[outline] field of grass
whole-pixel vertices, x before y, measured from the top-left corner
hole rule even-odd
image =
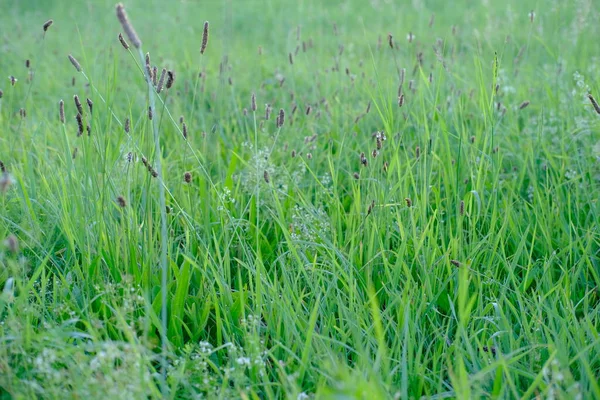
[[[0,399],[147,399],[151,398],[332,399],[487,398],[600,399],[600,110],[588,96],[600,97],[600,15],[595,1],[528,1],[244,0],[200,1],[126,0],[126,11],[142,42],[139,50],[118,21],[113,1],[7,0],[0,17]],[[147,83],[146,51],[152,66],[174,72],[173,86]],[[201,55],[204,20],[210,23],[206,51]],[[126,50],[117,39],[120,32],[131,46]],[[58,109],[64,100],[64,123]],[[81,65],[78,72],[68,55]]]

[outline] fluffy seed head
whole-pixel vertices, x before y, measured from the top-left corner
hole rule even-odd
[[[205,51],[208,43],[209,35],[209,22],[205,20],[204,24],[202,41],[200,53],[203,54],[204,54]]]
[[[77,60],[70,54],[69,53],[68,57],[71,63],[78,72],[81,72],[82,69],[81,66]]]
[[[46,32],[53,23],[54,21],[51,19],[50,19],[44,23],[43,26],[43,31]]]
[[[121,24],[124,31],[128,37],[133,46],[140,49],[142,43],[133,27],[128,18],[124,7],[122,3],[118,3],[116,6],[116,14],[118,19]]]

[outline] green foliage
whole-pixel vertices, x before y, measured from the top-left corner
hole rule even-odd
[[[136,53],[123,49],[116,36],[122,31],[110,1],[89,2],[23,1],[3,9],[0,55],[0,158],[7,172],[0,173],[0,398],[290,398],[294,399],[429,398],[600,398],[600,208],[600,120],[588,98],[588,92],[598,98],[600,15],[591,1],[502,2],[384,1],[276,1],[263,6],[259,2],[127,1],[127,11],[154,66],[176,71],[174,87],[157,94],[154,116],[160,137],[160,155],[155,149],[144,68]],[[168,276],[166,287],[161,281],[161,204],[158,190],[163,182],[166,195]],[[161,393],[161,306],[167,304],[168,393]],[[78,136],[74,94],[83,101],[83,135]],[[200,56],[203,21],[211,21],[207,51]],[[151,177],[159,156],[165,179]],[[76,72],[66,55],[73,54],[84,70]],[[58,103],[64,99],[66,122],[60,122]],[[280,108],[286,113],[282,128],[275,124]],[[55,22],[44,35],[42,24],[52,17]],[[256,95],[257,111],[252,112],[251,95]]]

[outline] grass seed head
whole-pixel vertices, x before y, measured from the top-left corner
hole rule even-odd
[[[205,20],[204,24],[202,40],[201,48],[200,53],[203,54],[204,54],[205,51],[208,43],[209,35],[209,22]]]
[[[524,109],[530,105],[530,101],[526,100],[528,101],[523,101],[519,106],[519,110],[523,110]]]
[[[31,65],[30,62],[30,60],[28,59],[26,59],[25,64],[26,68],[29,69]]]
[[[43,25],[43,31],[46,32],[48,32],[47,31],[53,23],[54,21],[52,19],[48,19]]]
[[[89,109],[90,114],[92,114],[93,107],[93,103],[91,99],[87,98],[86,97],[86,101]]]
[[[596,100],[595,99],[591,94],[588,94],[588,98],[590,101],[594,109],[597,114],[600,114],[600,107]]]
[[[188,130],[187,126],[185,122],[182,122],[182,132],[184,139],[186,139],[187,141],[188,135]]]
[[[130,119],[128,118],[125,119],[124,128],[125,132],[128,133],[130,132]]]
[[[282,107],[279,111],[277,119],[277,127],[280,128],[284,125],[285,119],[285,113]]]
[[[120,208],[125,208],[127,205],[127,203],[124,197],[122,196],[118,196],[116,200],[117,204]]]
[[[264,170],[263,177],[265,181],[267,184],[270,183],[270,176],[267,170]]]
[[[390,48],[392,49],[394,48],[393,37],[390,32],[388,35],[388,43]]]
[[[191,171],[190,173],[189,171],[184,173],[184,182],[189,184],[190,182],[191,184],[192,176]]]
[[[118,37],[119,41],[125,50],[127,50],[129,49],[129,45],[126,41],[121,33],[119,33]]]
[[[65,116],[64,105],[64,101],[61,99],[59,102],[59,116],[61,123],[65,124]]]
[[[252,93],[251,98],[251,108],[252,112],[255,112],[257,110],[256,97],[255,93]]]
[[[83,123],[82,115],[83,114],[79,113],[76,115],[76,119],[78,127],[78,132],[77,137],[82,136],[84,130]]]
[[[82,70],[81,66],[77,60],[70,54],[69,53],[68,57],[71,63],[77,71],[77,72],[81,72]]]
[[[163,68],[161,72],[160,78],[158,80],[158,84],[157,82],[156,89],[157,93],[159,93],[161,92],[164,85],[166,74],[167,76],[167,72],[166,68]]]
[[[6,165],[5,167],[4,161],[3,163],[0,159],[0,172],[5,173],[7,172]]]
[[[135,30],[129,20],[126,12],[124,7],[122,3],[118,3],[116,6],[116,14],[118,19],[121,24],[124,31],[128,37],[133,46],[140,49],[142,43],[137,34]]]
[[[356,180],[359,180],[360,178],[360,174],[358,172],[354,172],[353,174],[353,178]]]
[[[174,71],[170,70],[168,70],[167,73],[167,77],[166,88],[169,89],[171,88],[174,83],[175,79],[175,75]]]
[[[153,118],[153,110],[151,106],[149,106],[148,109],[148,116],[149,120],[152,120]]]
[[[413,204],[411,199],[407,197],[406,199],[405,197],[406,206],[410,208],[411,206],[412,208],[412,204]]]
[[[76,105],[77,110],[79,114],[83,115],[83,110],[82,103],[81,103],[79,98],[78,95],[74,95],[73,97],[75,105]]]

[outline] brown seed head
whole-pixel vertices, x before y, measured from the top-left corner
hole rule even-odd
[[[519,106],[519,110],[522,110],[529,106],[530,102],[531,101],[526,101],[522,102]]]
[[[116,200],[117,204],[120,208],[125,208],[127,205],[127,203],[124,197],[122,196],[118,196]]]
[[[462,266],[461,265],[461,262],[457,260],[452,259],[451,261],[450,259],[450,262],[453,266],[458,267]]]
[[[290,65],[293,65],[293,56],[291,52],[289,54],[289,61]]]
[[[251,96],[251,108],[252,112],[255,112],[257,110],[256,97],[254,93]]]
[[[148,109],[148,116],[149,120],[152,120],[153,118],[153,110],[151,106],[149,106]]]
[[[64,101],[61,99],[59,102],[59,116],[61,123],[65,124],[65,116],[64,105]]]
[[[54,21],[51,19],[50,19],[44,23],[43,26],[43,31],[46,32],[53,23]]]
[[[393,41],[393,37],[390,32],[388,35],[388,43],[391,49],[395,48],[394,47]]]
[[[266,183],[269,183],[270,181],[270,176],[267,170],[264,170],[263,176]]]
[[[368,165],[368,161],[366,157],[364,152],[363,151],[360,155],[360,161],[362,165],[366,167]]]
[[[81,66],[77,60],[70,54],[69,53],[68,57],[71,63],[78,72],[81,72],[82,69]]]
[[[203,54],[204,54],[205,51],[208,43],[209,35],[209,22],[205,20],[204,24],[202,41],[200,53]]]
[[[190,182],[191,184],[192,176],[191,172],[185,172],[184,175],[184,182],[189,184]]]
[[[464,201],[461,201],[459,207],[459,213],[462,217],[464,214]]]
[[[405,197],[405,200],[407,207],[410,207],[408,208],[412,207],[412,201],[411,199],[407,197],[406,199]]]
[[[30,66],[30,61],[28,58],[25,63],[26,68],[28,68],[29,70]]]
[[[79,114],[83,115],[83,110],[82,103],[81,103],[79,98],[78,95],[74,95],[73,99],[76,106],[77,110]]]
[[[91,99],[87,98],[86,100],[89,110],[90,114],[92,114],[93,107],[93,103]]]
[[[283,109],[281,108],[278,115],[277,122],[277,127],[280,128],[284,125],[285,119],[285,113]]]
[[[124,49],[128,50],[129,49],[129,45],[126,41],[121,33],[119,33],[118,38],[120,42]]]
[[[166,88],[169,89],[171,88],[174,83],[175,78],[175,74],[174,71],[169,70],[168,72],[167,70],[167,79]]]
[[[130,119],[128,118],[125,119],[124,128],[125,132],[128,133],[130,132]]]
[[[161,74],[157,84],[157,89],[156,87],[157,93],[159,93],[161,92],[164,85],[165,79],[167,72],[166,68],[163,68],[161,72]]]
[[[79,113],[76,115],[76,119],[78,126],[78,135],[76,136],[81,136],[83,133],[84,129],[83,124],[82,115],[83,114]]]
[[[188,135],[188,131],[187,126],[185,122],[182,122],[182,132],[183,136],[187,141]]]
[[[5,164],[0,160],[0,172],[5,173],[7,172]]]
[[[593,107],[597,114],[600,114],[600,107],[594,97],[590,94],[588,94],[588,98],[590,101]]]
[[[353,178],[357,180],[360,179],[360,176],[358,172],[354,172],[353,174]]]
[[[126,12],[122,3],[118,3],[116,6],[116,11],[117,17],[122,26],[123,29],[133,46],[139,49],[142,43],[133,27],[128,18]]]

